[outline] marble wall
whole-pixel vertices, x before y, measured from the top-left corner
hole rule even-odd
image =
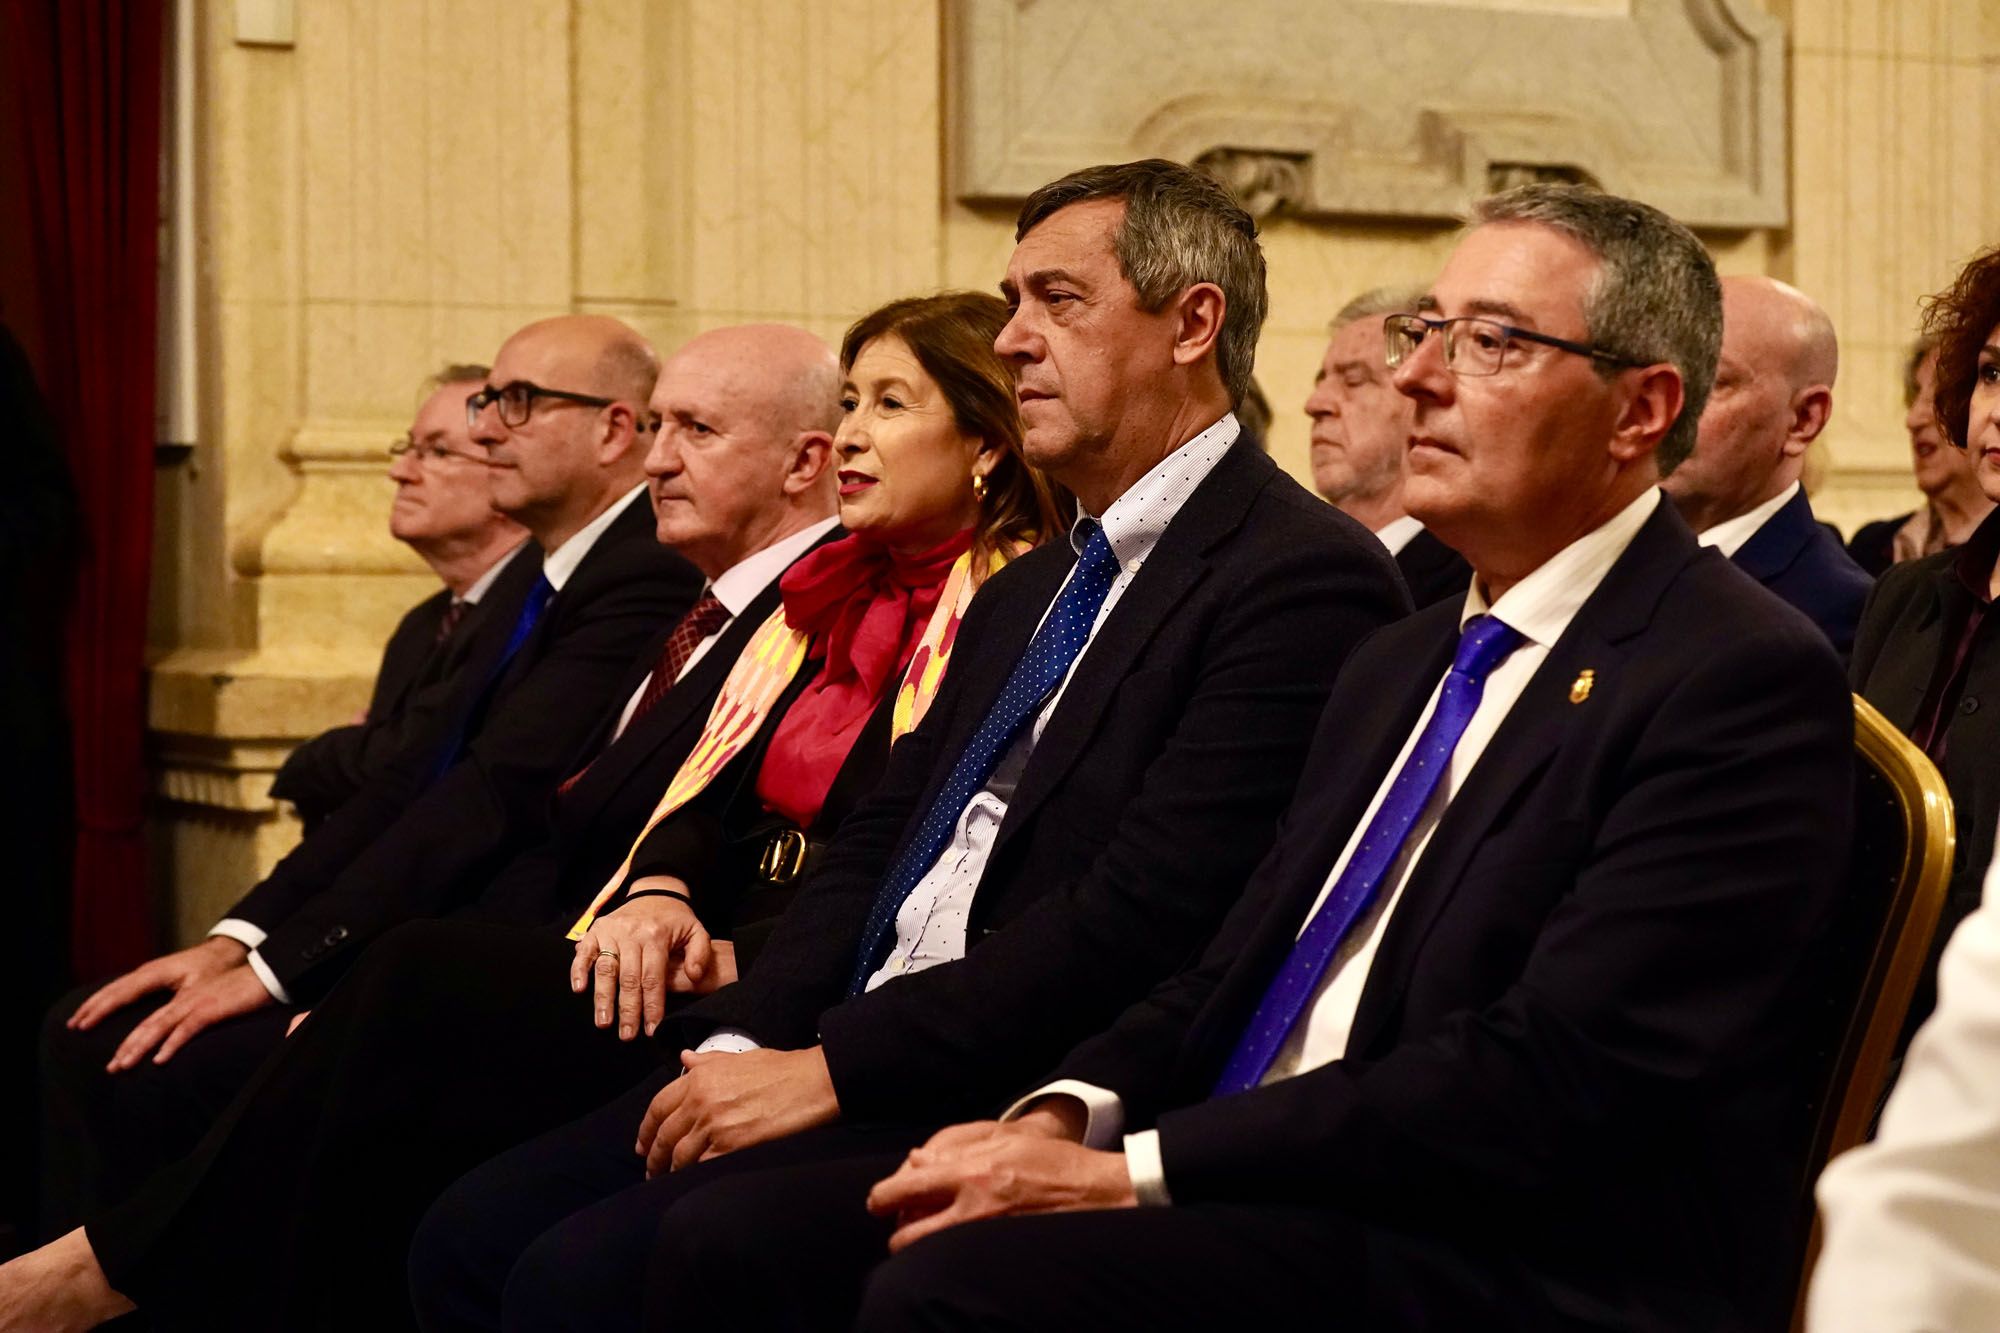
[[[198,933],[296,834],[266,793],[270,774],[290,743],[354,712],[388,627],[425,589],[420,567],[387,538],[383,446],[408,422],[420,377],[445,360],[485,360],[513,326],[563,308],[615,313],[668,347],[701,328],[756,318],[796,321],[829,336],[878,301],[951,284],[991,288],[1011,248],[1012,208],[958,203],[948,181],[953,0],[296,0],[289,45],[240,43],[229,3],[197,3],[190,111],[197,117],[197,442],[191,458],[162,470],[152,715],[160,789],[159,862],[181,934]],[[1896,377],[1918,298],[1984,239],[2000,237],[2000,181],[1979,166],[1986,133],[2000,129],[2000,14],[1978,0],[1771,0],[1789,32],[1790,226],[1706,234],[1725,270],[1773,272],[1820,296],[1839,323],[1846,351],[1821,509],[1847,524],[1909,506]],[[1442,224],[1276,219],[1265,231],[1273,299],[1258,374],[1279,415],[1273,453],[1303,476],[1306,396],[1328,316],[1358,288],[1430,274],[1452,240]],[[1670,3],[1747,6],[1755,0],[1568,0],[1577,13]],[[1550,9],[1550,0],[1480,0],[1479,8]]]

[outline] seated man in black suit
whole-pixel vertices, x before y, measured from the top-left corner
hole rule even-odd
[[[846,1326],[860,1304],[859,1328],[1270,1328],[1744,1330],[1773,1328],[1792,1291],[1810,1085],[1806,1036],[1820,1009],[1814,940],[1828,918],[1847,852],[1851,719],[1837,660],[1816,628],[1697,541],[1657,488],[1658,471],[1689,450],[1722,333],[1716,274],[1696,238],[1653,208],[1574,187],[1532,185],[1486,200],[1417,315],[1390,322],[1395,382],[1416,403],[1407,502],[1478,571],[1465,606],[1437,605],[1370,638],[1343,669],[1277,842],[1205,954],[1065,1060],[1002,1121],[951,1127],[916,1152],[712,1177],[664,1218],[647,1298],[678,1327]]]
[[[44,1070],[52,1118],[80,1122],[107,1154],[101,1180],[76,1182],[69,1209],[126,1184],[187,1147],[282,1036],[297,1007],[312,1004],[359,945],[396,912],[436,914],[460,905],[484,880],[451,873],[471,860],[491,870],[509,840],[542,826],[550,789],[577,766],[611,695],[628,676],[631,662],[691,603],[700,579],[688,561],[658,544],[643,480],[655,355],[629,326],[601,316],[569,316],[529,325],[501,347],[490,386],[465,402],[474,441],[485,450],[492,503],[531,531],[538,544],[510,560],[483,599],[493,605],[469,635],[455,636],[439,669],[458,680],[389,762],[239,901],[208,939],[111,981],[44,1026]],[[59,1197],[53,1224],[70,1220]]]
[[[507,559],[529,538],[525,529],[492,506],[484,453],[472,442],[463,400],[482,387],[490,372],[486,365],[451,365],[432,378],[409,432],[391,446],[390,476],[397,488],[390,515],[390,534],[411,547],[440,578],[445,587],[407,612],[386,644],[366,711],[352,724],[335,727],[298,745],[273,777],[271,796],[292,803],[307,833],[362,786],[376,769],[394,756],[428,712],[423,702],[407,707],[419,690],[433,702],[448,695],[454,678],[440,673],[446,645],[456,633],[470,633],[480,603]]]
[[[1472,577],[1468,563],[1409,514],[1403,502],[1404,468],[1411,422],[1410,403],[1392,387],[1382,345],[1382,318],[1413,309],[1422,289],[1383,287],[1358,295],[1337,314],[1330,326],[1330,339],[1304,410],[1312,421],[1310,459],[1315,487],[1324,498],[1375,533],[1392,554],[1418,608],[1462,597]]]
[[[1724,334],[1714,389],[1700,421],[1694,451],[1661,484],[1703,544],[1714,547],[1821,627],[1843,659],[1847,658],[1873,580],[1815,519],[1800,479],[1808,448],[1829,420],[1837,365],[1837,340],[1831,321],[1818,304],[1789,285],[1759,275],[1723,278]]]

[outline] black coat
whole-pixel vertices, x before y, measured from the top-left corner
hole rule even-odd
[[[462,648],[464,687],[384,773],[331,815],[230,912],[269,932],[259,953],[296,1001],[308,1004],[334,980],[356,950],[389,926],[412,917],[440,915],[464,904],[544,822],[549,792],[582,764],[591,741],[626,702],[617,691],[638,658],[691,603],[702,581],[688,562],[655,541],[651,508],[643,496],[626,507],[592,546],[497,680],[493,674],[528,589],[539,575],[539,561],[516,558],[489,592],[491,611]],[[441,775],[434,776],[439,755],[459,733],[467,737],[463,754]]]
[[[1731,557],[1739,567],[1818,624],[1845,661],[1851,651],[1862,611],[1873,585],[1873,579],[1814,517],[1803,489],[1775,513]]]
[[[663,1023],[659,1038],[676,1050],[720,1024],[743,1028],[769,1047],[823,1046],[846,1118],[945,1119],[983,1110],[1177,966],[1214,928],[1271,836],[1297,775],[1306,740],[1340,663],[1363,636],[1406,611],[1404,592],[1380,543],[1239,442],[1188,499],[1083,654],[1019,779],[970,910],[967,956],[847,999],[845,993],[871,906],[891,860],[995,701],[1076,558],[1064,541],[1033,551],[991,578],[969,607],[942,689],[921,725],[897,744],[881,784],[841,827],[822,864],[775,930],[754,973]]]
[[[1777,1328],[1793,1283],[1809,1087],[1827,1071],[1804,1069],[1820,983],[1814,939],[1828,918],[1845,867],[1852,767],[1849,698],[1824,637],[1695,540],[1663,502],[1553,647],[1446,811],[1387,923],[1361,996],[1345,1058],[1235,1097],[1207,1094],[1457,646],[1459,608],[1437,606],[1375,636],[1354,656],[1335,688],[1282,834],[1204,956],[1063,1062],[1057,1072],[1118,1093],[1127,1130],[1155,1126],[1173,1201],[1328,1207],[1393,1235],[1355,1306],[1359,1327],[1740,1330]],[[1574,681],[1588,667],[1595,686],[1578,701]]]

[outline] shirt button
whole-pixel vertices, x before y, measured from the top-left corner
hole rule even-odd
[[[1963,714],[1969,715],[1975,713],[1979,707],[1979,700],[1973,696],[1967,696],[1962,699],[1958,710]]]

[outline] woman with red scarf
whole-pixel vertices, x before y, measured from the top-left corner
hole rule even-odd
[[[607,1026],[622,999],[619,974],[672,978],[672,989],[708,991],[733,980],[754,954],[839,820],[875,782],[894,740],[913,727],[937,690],[964,606],[988,574],[1050,530],[1056,518],[1048,486],[1019,455],[1020,430],[1011,377],[991,347],[1008,314],[998,297],[967,292],[897,301],[859,320],[842,339],[843,418],[834,443],[845,538],[811,551],[781,577],[782,608],[755,638],[718,698],[708,726],[622,870],[570,933],[579,942],[572,984],[599,987],[598,1025]],[[750,768],[730,783],[731,738],[754,733],[765,739]],[[657,1021],[663,994],[656,987],[643,1004],[646,1027]],[[773,726],[755,715],[762,700],[783,713]],[[596,967],[608,952],[620,967]]]

